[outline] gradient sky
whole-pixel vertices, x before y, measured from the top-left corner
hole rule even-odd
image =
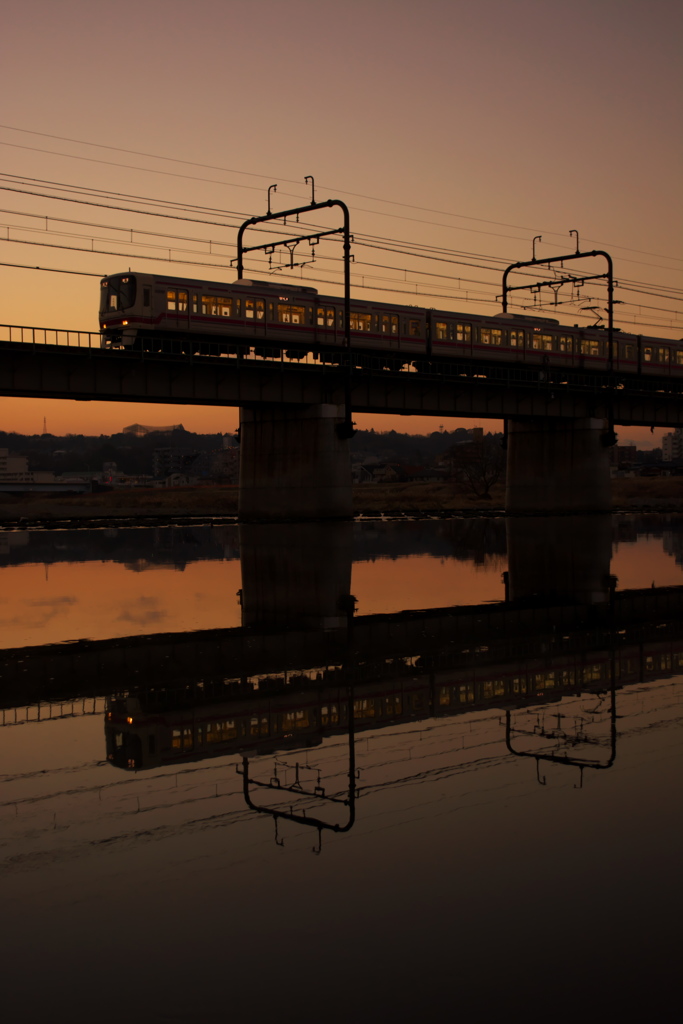
[[[266,187],[278,183],[273,209],[296,205],[309,195],[304,176],[315,175],[318,199],[340,197],[348,203],[356,236],[381,236],[383,249],[355,246],[354,294],[447,309],[492,313],[501,270],[482,271],[483,257],[512,262],[531,258],[534,235],[539,256],[574,251],[568,231],[578,229],[583,249],[604,248],[614,257],[616,278],[642,290],[618,293],[617,325],[674,339],[683,335],[681,296],[683,147],[681,138],[683,9],[678,0],[448,0],[286,0],[194,0],[121,0],[113,6],[82,0],[26,0],[2,14],[0,82],[4,99],[0,135],[3,174],[227,211],[210,226],[80,205],[6,189],[48,192],[46,185],[0,181],[0,323],[97,329],[98,276],[130,267],[231,281],[236,227],[245,217],[266,212]],[[108,433],[133,423],[182,423],[193,430],[234,430],[237,410],[0,399],[0,429],[40,432],[44,416],[52,433]],[[419,432],[439,428],[435,418],[358,417],[358,425]],[[341,293],[339,263],[322,259],[302,274],[323,292]],[[449,249],[446,263],[387,252],[397,241]],[[579,307],[588,299],[604,305],[604,292],[596,285],[578,305],[558,310],[562,322],[588,322]],[[650,438],[648,431],[629,428],[621,437]],[[36,266],[80,273],[49,273],[26,268]],[[209,268],[182,264],[183,259],[214,264]]]

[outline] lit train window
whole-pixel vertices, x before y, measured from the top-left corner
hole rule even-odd
[[[192,748],[192,727],[182,727],[172,729],[172,748],[175,750],[187,750]]]
[[[331,328],[335,327],[334,308],[318,307],[317,312],[317,325],[322,327]]]
[[[382,315],[381,320],[381,333],[397,335],[398,333],[398,315]]]
[[[573,342],[574,340],[572,336],[560,336],[559,341],[559,351],[565,353],[573,353]]]
[[[278,304],[278,321],[282,323],[301,325],[305,324],[305,307],[292,305]]]
[[[307,728],[309,724],[308,716],[307,712],[300,710],[283,713],[283,728],[286,730]]]
[[[321,725],[333,725],[339,723],[339,713],[336,705],[332,705],[330,706],[323,706],[321,709]]]
[[[658,361],[661,363],[665,363],[669,362],[669,349],[661,347],[657,349],[658,355]]]
[[[456,324],[456,337],[458,342],[465,343],[469,343],[471,340],[471,325],[467,324]]]
[[[206,742],[211,743],[224,742],[237,736],[237,729],[234,720],[220,720],[208,723],[205,727],[206,731]]]
[[[623,344],[623,358],[630,359],[634,358],[635,352],[633,344]]]
[[[586,355],[596,356],[600,355],[600,342],[594,339],[582,339],[580,346],[581,354]]]
[[[167,293],[167,307],[169,311],[177,311],[186,312],[188,308],[188,293],[184,291],[169,290]]]
[[[421,334],[420,325],[420,321],[412,319],[408,321],[408,334],[412,337],[419,337]]]
[[[677,348],[675,355],[675,360],[677,365],[683,365],[683,350]]]
[[[532,347],[534,350],[547,351],[554,351],[554,340],[553,335],[538,333],[534,333],[532,340]]]
[[[369,332],[371,329],[371,314],[352,313],[350,315],[350,326],[352,330]]]
[[[245,299],[245,318],[255,319],[264,319],[265,313],[265,305],[263,300]]]
[[[524,348],[524,331],[520,330],[511,330],[509,333],[509,343],[511,347],[515,347]]]
[[[436,322],[435,326],[436,334],[436,339],[440,341],[448,340],[448,324],[441,322]]]
[[[232,316],[232,299],[222,297],[202,296],[202,314],[216,316]]]
[[[643,362],[650,362],[652,359],[652,348],[649,346],[645,346],[643,349]]]
[[[482,328],[480,333],[481,343],[489,345],[500,346],[502,342],[502,331],[498,329]]]

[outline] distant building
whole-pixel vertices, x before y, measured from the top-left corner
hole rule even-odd
[[[637,448],[634,443],[627,442],[625,445],[613,445],[608,450],[609,466],[621,469],[634,467],[638,460]]]
[[[678,427],[671,433],[665,434],[662,440],[662,460],[665,462],[673,462],[683,459],[683,428]]]
[[[71,491],[75,490],[82,491],[91,490],[91,482],[82,480],[66,481],[61,477],[56,477],[52,471],[33,471],[28,469],[28,459],[24,456],[15,456],[10,454],[8,449],[0,449],[0,490],[7,492],[20,491],[44,491],[48,492]]]

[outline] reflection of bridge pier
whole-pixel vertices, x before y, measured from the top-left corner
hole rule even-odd
[[[607,446],[609,438],[606,420],[599,418],[539,417],[530,418],[508,418],[506,506],[507,512],[564,513],[587,513],[607,511],[611,508]]]
[[[242,568],[242,620],[244,626],[276,630],[290,628],[322,630],[344,629],[354,604],[350,594],[352,556],[353,524],[349,522],[329,522],[266,524],[241,524],[240,529],[240,553]]]
[[[612,587],[610,568],[612,537],[611,517],[606,515],[587,516],[509,518],[506,523],[508,554],[508,599],[512,601],[527,600],[570,603],[590,607],[603,604],[609,600]]]

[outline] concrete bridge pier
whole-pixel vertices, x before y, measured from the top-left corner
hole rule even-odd
[[[611,507],[608,449],[610,441],[607,421],[602,418],[548,418],[512,418],[508,420],[507,441],[507,477],[505,505],[508,513],[560,514],[565,513],[592,513],[609,511]]]
[[[338,435],[337,426],[344,422],[344,408],[333,404],[299,405],[277,405],[240,409],[240,485],[238,511],[240,520],[248,522],[266,522],[347,519],[352,517],[353,510],[349,442]]]

